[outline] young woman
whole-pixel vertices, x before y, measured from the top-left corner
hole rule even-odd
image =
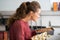
[[[8,20],[7,25],[11,28],[9,30],[10,36],[10,40],[31,40],[31,38],[34,34],[34,31],[31,31],[30,27],[29,29],[28,21],[32,20],[35,21],[39,18],[41,10],[40,8],[40,4],[38,2],[34,1],[30,2],[23,2],[17,9],[15,14]]]

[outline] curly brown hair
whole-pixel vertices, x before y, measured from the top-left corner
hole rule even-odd
[[[15,14],[8,19],[7,24],[8,27],[12,24],[17,20],[19,20],[25,18],[27,14],[31,11],[36,12],[37,10],[37,8],[41,8],[39,3],[37,1],[33,1],[31,2],[23,2],[17,9]]]

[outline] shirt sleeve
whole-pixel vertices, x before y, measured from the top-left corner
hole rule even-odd
[[[32,30],[32,34],[31,32],[32,36],[36,35],[36,31],[34,30]]]
[[[25,40],[24,37],[24,27],[19,24],[21,23],[16,23],[15,26],[16,26],[15,31],[16,35],[15,33],[16,37],[16,40]]]

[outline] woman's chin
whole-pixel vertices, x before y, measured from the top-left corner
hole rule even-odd
[[[32,21],[36,22],[38,20],[36,19]]]

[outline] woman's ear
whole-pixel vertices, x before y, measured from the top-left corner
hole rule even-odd
[[[33,16],[34,12],[33,14],[33,11],[30,11],[29,15],[32,16]]]

